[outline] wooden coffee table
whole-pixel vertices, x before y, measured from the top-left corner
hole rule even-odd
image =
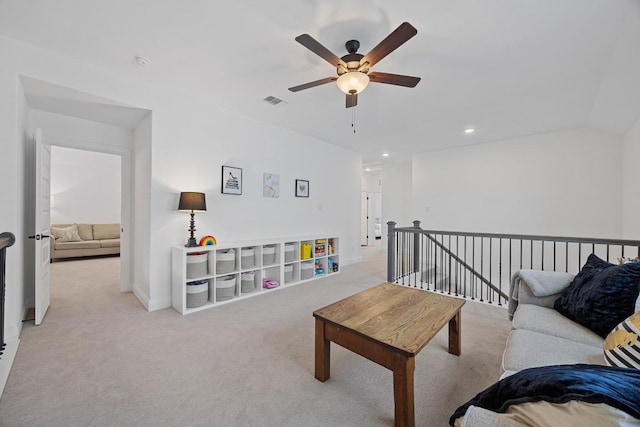
[[[383,283],[313,312],[315,323],[315,378],[324,383],[330,376],[330,345],[331,341],[393,371],[395,414],[395,426],[415,426],[414,403],[414,381],[415,357],[422,349],[442,328],[445,324],[449,323],[449,341],[448,350],[451,354],[460,355],[461,342],[460,327],[460,312],[465,300],[388,283]]]

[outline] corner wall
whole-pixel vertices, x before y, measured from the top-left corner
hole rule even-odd
[[[109,154],[71,149],[53,145],[51,161],[51,224],[84,223],[120,223],[121,199],[120,191],[121,179],[120,156]]]

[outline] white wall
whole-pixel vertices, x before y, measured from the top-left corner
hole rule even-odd
[[[622,218],[623,238],[628,239],[640,240],[640,199],[639,195],[638,162],[640,158],[640,118],[624,137],[622,157],[623,167],[622,187],[623,191],[622,200]]]
[[[0,114],[7,126],[0,127],[0,141],[7,146],[0,161],[0,170],[9,183],[25,177],[25,168],[16,164],[17,156],[24,151],[24,142],[17,137],[18,74],[153,111],[134,131],[134,147],[135,225],[133,290],[145,306],[152,310],[170,306],[170,246],[185,244],[188,216],[176,211],[179,192],[190,190],[207,192],[209,211],[196,216],[197,235],[212,234],[222,241],[290,235],[331,234],[341,238],[342,265],[359,260],[359,198],[361,187],[361,160],[359,155],[323,142],[264,124],[217,107],[212,101],[146,84],[143,72],[139,81],[131,81],[91,65],[0,36],[0,57],[4,58],[0,76]],[[221,167],[223,163],[244,168],[244,194],[239,196],[220,195]],[[280,173],[281,197],[275,200],[263,199],[261,191],[263,172]],[[0,224],[10,231],[17,229],[25,210],[18,206],[12,211],[0,213]],[[295,178],[309,179],[311,198],[305,199],[292,196]],[[19,193],[12,187],[2,193],[3,206],[17,206]],[[16,287],[31,286],[14,280],[7,305],[25,306],[16,296]],[[15,265],[8,265],[11,280],[16,278],[16,266],[21,265],[26,256],[22,255]],[[12,314],[7,324],[19,325],[22,317]],[[151,145],[143,140],[151,136]]]
[[[412,180],[412,164],[410,160],[402,160],[404,161],[391,162],[385,163],[382,172],[382,185],[383,189],[382,206],[382,248],[386,250],[387,246],[387,241],[386,237],[388,233],[387,222],[392,221],[396,222],[397,227],[401,227],[410,226],[413,219],[411,215],[411,199],[413,183]]]
[[[608,133],[586,129],[577,129],[423,154],[413,159],[413,191],[411,217],[422,221],[422,228],[441,230],[616,238],[621,238],[622,228],[620,211],[622,204],[622,142],[620,137]]]
[[[373,173],[375,174],[367,173],[362,173],[362,192],[378,193],[382,191],[382,172],[379,173]]]
[[[177,210],[180,191],[200,191],[206,194],[208,212],[196,214],[196,236],[211,234],[220,242],[281,236],[330,235],[340,237],[341,261],[343,265],[359,260],[359,201],[361,185],[361,160],[358,154],[295,133],[261,123],[235,113],[214,109],[209,105],[188,97],[175,99],[161,114],[154,110],[153,179],[152,217],[151,252],[152,261],[163,260],[150,270],[150,279],[160,305],[168,304],[170,300],[169,265],[170,255],[166,244],[185,244],[189,215]],[[241,196],[221,194],[221,168],[223,164],[243,168],[243,188]],[[275,199],[264,198],[262,194],[263,172],[280,174],[280,197]],[[295,179],[310,180],[310,198],[296,198],[294,195]],[[158,134],[167,136],[159,139]]]
[[[116,155],[52,146],[51,159],[51,224],[68,223],[120,223],[121,196],[120,192],[121,182],[121,173],[120,156]]]

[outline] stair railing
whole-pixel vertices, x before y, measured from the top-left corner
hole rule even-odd
[[[6,269],[6,248],[12,246],[15,242],[15,237],[12,233],[4,232],[0,234],[0,357],[3,353],[6,346],[4,339],[5,311],[5,291],[6,285],[5,281]]]
[[[414,221],[413,227],[396,227],[396,222],[390,221],[388,225],[388,248],[387,281],[499,305],[504,305],[508,300],[509,281],[513,274],[520,269],[531,269],[561,271],[577,274],[589,254],[593,253],[610,262],[615,263],[640,256],[640,241],[634,240],[529,235],[423,230],[420,226],[420,221]]]

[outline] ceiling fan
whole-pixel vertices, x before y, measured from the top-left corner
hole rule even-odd
[[[308,34],[302,34],[294,39],[331,64],[336,67],[337,76],[329,77],[289,88],[292,93],[335,81],[340,89],[346,94],[346,109],[357,105],[358,94],[366,88],[369,82],[389,84],[407,87],[415,87],[421,78],[409,76],[378,72],[369,72],[370,68],[418,33],[417,31],[409,22],[404,22],[369,52],[364,55],[357,53],[360,43],[356,40],[350,40],[345,43],[348,54],[340,58],[326,48]]]

